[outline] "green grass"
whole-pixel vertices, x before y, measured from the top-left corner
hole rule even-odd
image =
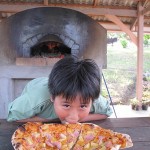
[[[134,49],[125,48],[127,49],[121,48],[117,48],[112,46],[108,46],[107,51],[107,66],[108,64],[107,68],[110,69],[108,68],[112,69],[111,68],[127,70],[136,70],[137,66],[137,51],[134,47]],[[144,71],[150,71],[150,47],[146,48],[144,48],[143,65]]]
[[[148,71],[150,72],[150,47],[149,49],[147,48],[145,49],[144,50],[143,62],[144,64],[144,70],[145,72]]]
[[[125,49],[121,47],[112,46],[108,46],[107,49],[107,69],[103,69],[103,71],[111,96],[113,97],[114,103],[118,103],[129,104],[129,99],[134,97],[135,95],[136,85],[135,87],[136,82],[137,66],[137,51],[135,47],[127,48]],[[146,48],[144,48],[143,65],[143,73],[146,72],[150,72],[150,47]],[[103,81],[102,84],[102,94],[106,97],[108,97],[108,95]]]

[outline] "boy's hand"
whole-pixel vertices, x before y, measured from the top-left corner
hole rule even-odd
[[[107,118],[109,116],[102,114],[90,114],[85,118],[83,119],[79,122],[84,122],[98,120],[102,120]]]

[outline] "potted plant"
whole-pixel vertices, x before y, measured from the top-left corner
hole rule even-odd
[[[139,110],[140,109],[139,102],[136,98],[134,98],[130,100],[131,108],[134,110]]]
[[[145,91],[143,92],[142,101],[142,110],[147,110],[150,103],[150,93],[149,95],[150,92],[149,91]]]
[[[146,100],[142,100],[142,110],[147,110],[149,105],[149,101]]]
[[[145,90],[143,93],[143,97],[148,98],[146,99],[150,99],[150,90]]]

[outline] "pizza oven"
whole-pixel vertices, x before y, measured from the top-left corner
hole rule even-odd
[[[15,14],[0,22],[0,41],[1,45],[0,50],[0,94],[1,98],[0,105],[0,118],[5,118],[7,114],[7,109],[9,101],[10,102],[19,95],[26,84],[30,80],[39,77],[48,76],[54,64],[59,60],[69,55],[73,55],[82,58],[90,58],[95,60],[98,64],[101,69],[106,66],[106,56],[107,34],[105,29],[94,20],[88,16],[80,12],[73,10],[64,8],[56,7],[38,7],[40,8],[29,9]]]

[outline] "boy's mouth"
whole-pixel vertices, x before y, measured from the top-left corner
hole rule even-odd
[[[80,122],[71,121],[61,120],[62,125],[63,124],[67,124],[72,123],[70,124],[78,123]]]
[[[64,124],[68,124],[68,122],[64,120],[61,120],[61,123]]]

